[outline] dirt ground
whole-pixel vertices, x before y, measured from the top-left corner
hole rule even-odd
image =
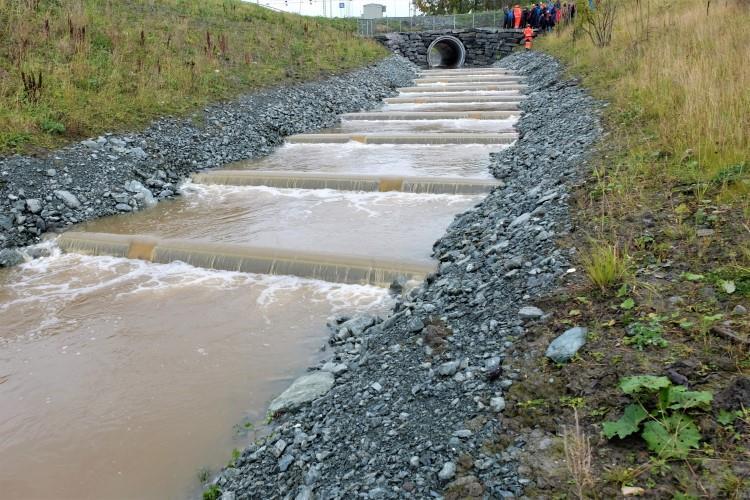
[[[720,205],[696,201],[694,194],[687,189],[673,192],[641,213],[618,214],[617,233],[627,256],[628,275],[620,285],[603,290],[592,285],[581,267],[566,276],[559,289],[538,306],[549,315],[541,321],[527,325],[527,333],[518,341],[517,350],[524,354],[513,361],[525,376],[510,388],[504,424],[507,431],[492,446],[506,446],[520,439],[526,442],[522,474],[533,480],[526,492],[530,498],[617,498],[627,496],[654,498],[750,498],[750,313],[750,266],[746,252],[750,229],[742,225],[742,215]],[[617,386],[623,378],[636,375],[666,376],[673,386],[682,386],[691,391],[709,391],[713,397],[709,404],[678,411],[695,422],[701,439],[683,458],[665,457],[650,451],[639,433],[606,439],[602,423],[619,419],[632,399]],[[577,192],[577,231],[562,246],[586,249],[601,207],[591,196],[593,185],[583,184]],[[545,357],[545,350],[553,339],[572,326],[588,327],[587,343],[570,362],[558,365]],[[576,414],[580,423],[579,441],[591,443],[583,473],[573,465],[580,449],[575,442]],[[685,214],[676,221],[672,213]],[[640,396],[648,409],[648,397]]]

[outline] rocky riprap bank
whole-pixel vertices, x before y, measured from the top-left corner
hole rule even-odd
[[[415,76],[414,66],[402,58],[393,56],[369,67],[321,80],[254,93],[229,102],[210,106],[186,119],[165,118],[157,121],[141,133],[103,136],[76,144],[41,158],[18,155],[0,159],[0,266],[16,264],[24,259],[23,253],[10,249],[35,243],[43,232],[63,229],[72,224],[98,217],[134,211],[175,195],[177,185],[192,172],[266,154],[282,143],[284,136],[335,125],[340,114],[372,108],[394,92],[394,88],[409,84]]]
[[[560,66],[550,57],[533,52],[513,54],[500,63],[526,77],[530,94],[521,106],[525,113],[516,126],[521,137],[512,147],[491,156],[491,171],[506,183],[475,208],[457,217],[433,250],[440,267],[423,285],[399,299],[391,316],[384,320],[366,317],[344,318],[331,325],[330,359],[312,371],[320,398],[279,415],[268,437],[247,448],[235,462],[215,479],[225,498],[283,498],[296,499],[517,497],[535,480],[518,467],[518,458],[530,444],[517,437],[508,448],[497,449],[498,435],[503,432],[504,393],[521,374],[508,368],[505,360],[525,354],[516,350],[514,340],[524,335],[526,323],[543,318],[545,313],[533,307],[535,299],[550,291],[569,267],[569,252],[558,248],[555,241],[572,230],[568,204],[570,185],[583,175],[586,155],[601,133],[596,102],[572,82],[562,79]]]

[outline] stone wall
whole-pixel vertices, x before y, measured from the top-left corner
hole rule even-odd
[[[456,37],[465,45],[466,53],[465,66],[485,66],[493,64],[496,60],[510,54],[513,48],[519,44],[523,38],[522,30],[512,30],[486,28],[484,29],[464,29],[415,32],[396,32],[375,36],[377,40],[394,52],[407,58],[414,63],[420,66],[427,66],[427,50],[431,43],[440,36],[449,35]]]

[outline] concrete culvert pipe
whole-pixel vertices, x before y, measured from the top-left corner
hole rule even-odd
[[[440,36],[433,41],[428,48],[427,57],[429,67],[456,68],[463,66],[466,54],[466,50],[462,42],[454,36]]]

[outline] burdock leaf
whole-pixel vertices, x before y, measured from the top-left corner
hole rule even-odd
[[[633,394],[642,390],[657,391],[662,388],[670,386],[671,383],[667,377],[662,376],[641,375],[637,376],[627,377],[622,378],[619,385],[622,391],[626,394]]]
[[[609,440],[616,435],[622,439],[633,433],[637,432],[640,424],[648,415],[641,405],[635,404],[630,404],[625,408],[623,416],[616,421],[603,422],[603,433]]]
[[[691,418],[683,414],[678,413],[659,421],[650,421],[645,424],[642,436],[651,451],[655,452],[662,458],[685,458],[692,448],[698,448],[701,438],[701,434]]]
[[[685,387],[679,386],[674,387],[670,387],[668,393],[668,400],[669,408],[674,409],[686,409],[698,407],[708,407],[713,399],[713,394],[708,391],[688,391]]]

